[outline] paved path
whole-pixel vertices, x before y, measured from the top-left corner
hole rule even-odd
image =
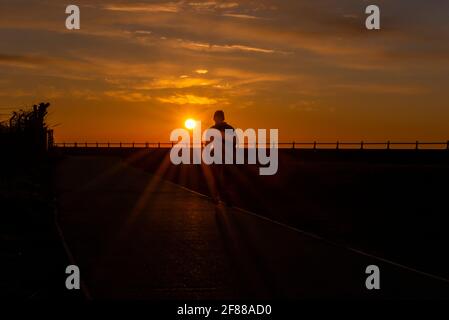
[[[65,159],[58,167],[55,179],[59,196],[59,223],[68,247],[81,270],[81,276],[92,298],[159,299],[180,298],[184,299],[283,298],[352,297],[374,298],[385,297],[449,297],[449,284],[318,239],[311,236],[236,209],[227,209],[213,204],[207,198],[125,164],[117,157],[86,157],[78,156]],[[372,264],[379,265],[381,272],[381,291],[368,291],[365,287],[365,268]]]

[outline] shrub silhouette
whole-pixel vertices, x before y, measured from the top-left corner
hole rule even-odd
[[[11,152],[30,152],[34,153],[39,152],[45,152],[51,145],[47,142],[52,141],[52,131],[48,129],[45,120],[50,103],[41,103],[33,106],[31,110],[25,110],[21,109],[13,112],[11,117],[8,122],[3,122],[0,126],[0,146],[5,149]]]

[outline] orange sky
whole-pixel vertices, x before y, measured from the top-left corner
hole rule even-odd
[[[56,141],[169,141],[170,130],[182,126],[187,116],[199,119],[210,125],[213,112],[217,109],[225,110],[228,122],[238,128],[278,128],[281,141],[299,140],[429,140],[446,141],[449,137],[449,30],[447,22],[448,3],[434,0],[376,1],[382,11],[382,29],[379,33],[364,29],[364,9],[370,3],[358,0],[338,1],[333,0],[191,1],[76,1],[81,10],[81,31],[65,30],[65,4],[55,0],[3,0],[0,5],[0,120],[6,120],[11,109],[44,101],[52,102],[49,123],[55,127]]]

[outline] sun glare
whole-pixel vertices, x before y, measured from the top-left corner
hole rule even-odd
[[[185,122],[185,127],[190,130],[193,130],[196,126],[196,121],[193,119],[187,119]]]

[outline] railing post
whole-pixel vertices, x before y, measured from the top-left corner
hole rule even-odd
[[[132,143],[132,147],[134,150],[135,146],[135,142]]]
[[[77,142],[75,142],[74,145],[75,148],[77,148]]]
[[[122,142],[120,142],[119,145],[120,148],[122,148]]]
[[[387,144],[387,150],[390,150],[390,141],[388,141]]]
[[[418,150],[419,148],[419,143],[420,142],[416,141],[415,149]]]
[[[159,141],[158,143],[158,149],[162,148],[161,147],[161,143]]]
[[[336,150],[339,150],[339,145],[340,145],[339,141],[337,141],[336,146]]]
[[[145,143],[145,148],[148,149],[148,142]]]
[[[88,143],[86,141],[85,146],[86,149],[88,147]]]
[[[110,146],[110,142],[107,143],[107,147],[109,150]]]
[[[449,150],[449,140],[447,143],[447,150]]]
[[[361,141],[361,150],[365,149],[364,148],[364,143],[365,142]]]
[[[295,142],[293,142],[292,145],[292,149],[295,149]]]
[[[99,143],[97,141],[96,143],[96,147],[98,150],[99,146]]]
[[[172,142],[172,149],[174,146],[174,142]]]
[[[313,148],[313,150],[316,150],[317,148],[317,143],[318,142],[314,141]]]

